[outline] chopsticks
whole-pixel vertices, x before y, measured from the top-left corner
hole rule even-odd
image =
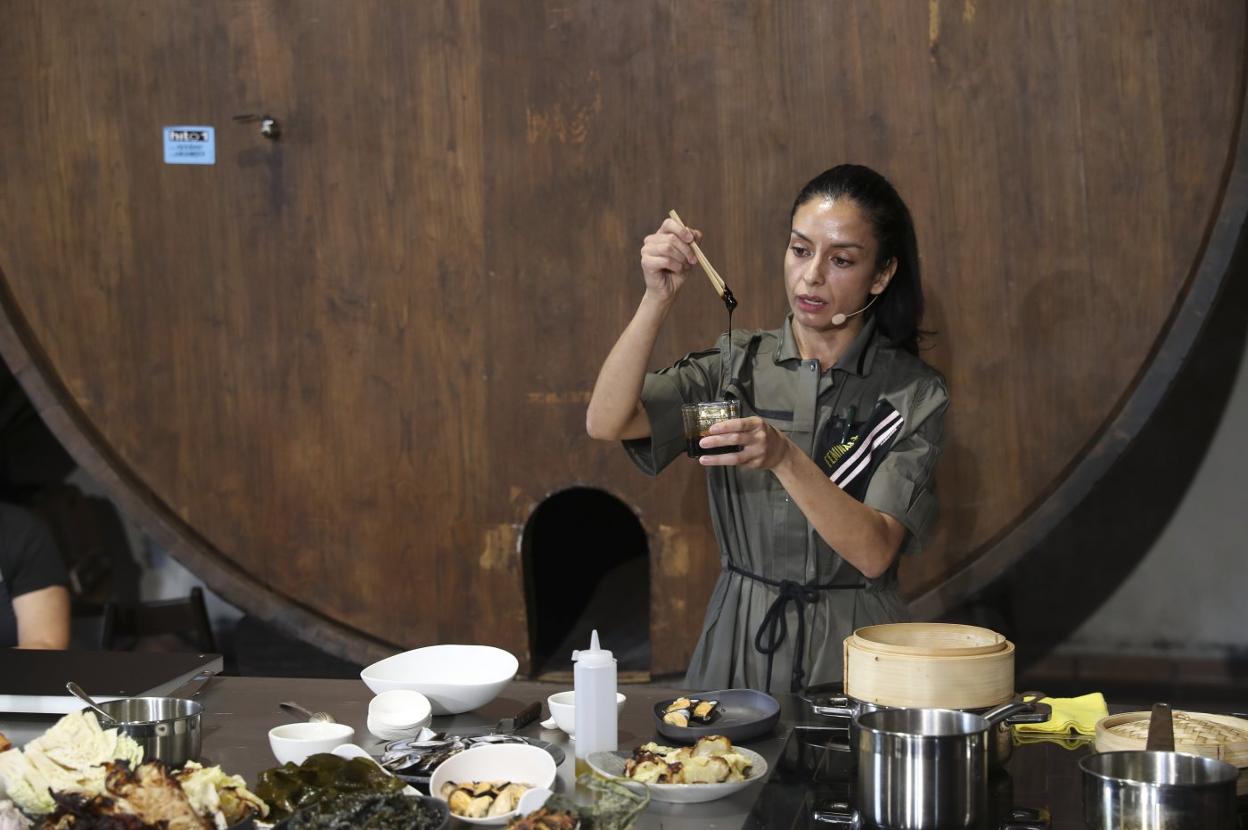
[[[710,263],[696,242],[692,242],[691,246],[697,259],[720,298],[725,300],[726,283]],[[674,209],[669,211],[670,217],[687,229],[685,224]]]

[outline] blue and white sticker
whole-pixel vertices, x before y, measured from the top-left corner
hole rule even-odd
[[[163,128],[164,142],[164,161],[168,164],[186,164],[215,165],[215,128],[208,126],[167,126]]]

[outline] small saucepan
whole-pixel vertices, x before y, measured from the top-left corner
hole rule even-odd
[[[1153,709],[1145,750],[1117,751],[1090,755],[1080,760],[1085,824],[1094,830],[1234,830],[1237,823],[1236,785],[1239,771],[1234,765],[1213,758],[1175,752],[1170,707],[1166,704],[1156,704]]]
[[[196,701],[170,697],[139,697],[122,699],[97,704],[100,710],[116,721],[115,728],[134,739],[144,749],[144,760],[158,760],[170,767],[179,767],[189,760],[198,760],[201,751],[203,706]],[[115,724],[101,724],[110,729]]]

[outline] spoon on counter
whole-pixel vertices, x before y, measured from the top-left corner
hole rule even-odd
[[[332,723],[336,722],[334,717],[327,712],[321,711],[314,712],[295,702],[287,701],[278,704],[281,709],[307,718],[308,722],[321,722]]]
[[[101,708],[79,685],[72,681],[68,681],[66,685],[67,690],[93,710],[102,719],[101,726],[118,725],[118,720]]]

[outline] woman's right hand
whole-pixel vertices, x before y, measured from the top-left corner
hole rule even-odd
[[[672,300],[684,281],[687,271],[698,262],[691,246],[703,236],[699,231],[685,227],[669,216],[656,232],[646,237],[641,248],[641,265],[647,294],[664,301]]]

